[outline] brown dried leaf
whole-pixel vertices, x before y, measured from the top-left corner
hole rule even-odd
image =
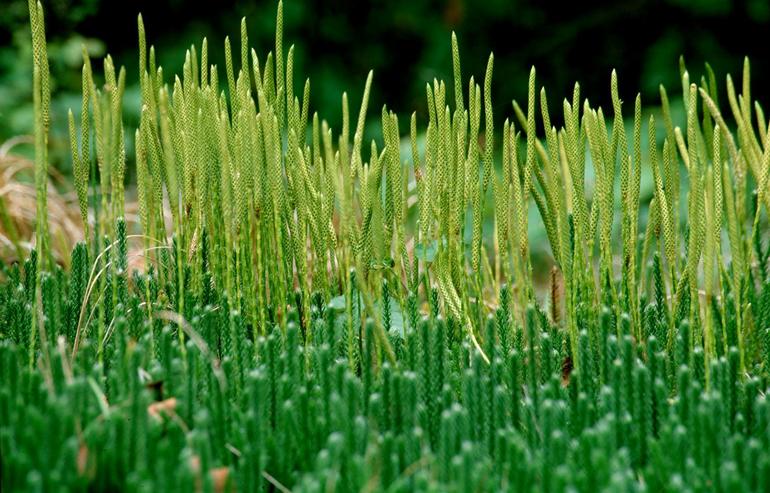
[[[214,492],[217,493],[221,493],[226,491],[231,492],[235,492],[235,488],[229,479],[229,475],[230,469],[227,467],[220,467],[209,470],[209,474],[212,480]]]
[[[570,380],[570,376],[574,367],[573,361],[570,356],[566,356],[562,363],[562,385],[566,388],[569,384]]]
[[[175,410],[177,405],[177,399],[172,397],[161,401],[152,403],[148,407],[148,413],[152,416],[156,418],[160,419],[162,413],[169,416],[175,414]]]
[[[214,493],[223,493],[225,492],[232,493],[236,492],[235,484],[230,480],[230,471],[229,467],[217,467],[209,470],[209,474],[211,481]],[[195,476],[196,492],[201,492],[203,489],[200,473],[200,460],[199,456],[195,455],[190,458],[190,466],[191,470]]]
[[[78,474],[81,476],[85,475],[86,471],[86,468],[88,464],[88,449],[85,444],[81,444],[78,451],[77,458],[77,466]]]

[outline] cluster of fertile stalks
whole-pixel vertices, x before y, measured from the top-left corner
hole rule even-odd
[[[402,126],[394,113],[383,107],[381,137],[372,141],[365,161],[364,127],[372,75],[368,76],[355,129],[351,129],[348,98],[342,96],[343,126],[337,134],[309,108],[310,82],[296,95],[292,46],[285,57],[282,42],[282,6],[279,2],[275,50],[261,60],[249,47],[245,19],[241,29],[240,66],[236,68],[229,38],[225,42],[225,79],[220,84],[218,67],[208,64],[208,43],[188,49],[182,74],[170,80],[157,64],[153,47],[147,50],[143,22],[139,18],[139,75],[142,98],[141,121],[134,138],[139,212],[147,254],[156,266],[173,259],[173,268],[157,268],[177,290],[178,312],[185,313],[183,292],[215,288],[241,307],[259,334],[285,322],[285,309],[300,295],[303,318],[308,318],[313,292],[327,298],[361,292],[367,314],[374,318],[380,343],[389,347],[377,306],[383,280],[400,310],[414,297],[427,301],[435,289],[441,312],[463,326],[479,352],[478,333],[488,312],[485,305],[504,281],[513,287],[517,322],[524,324],[523,310],[535,297],[528,239],[533,203],[547,236],[555,264],[551,300],[553,320],[566,328],[575,352],[579,327],[597,318],[600,305],[612,306],[616,319],[628,313],[630,334],[643,342],[642,318],[651,298],[670,344],[676,321],[687,317],[694,326],[693,345],[702,344],[708,357],[725,352],[724,320],[714,321],[713,304],[733,303],[738,325],[738,346],[745,357],[744,339],[755,332],[750,293],[765,276],[761,208],[770,203],[766,190],[770,154],[768,123],[760,106],[751,102],[747,61],[740,96],[727,77],[727,95],[737,127],[737,143],[717,106],[717,83],[711,71],[695,85],[682,65],[684,129],[674,125],[665,89],[660,89],[665,136],[661,147],[653,116],[644,132],[640,97],[634,103],[632,135],[626,133],[614,71],[611,79],[612,119],[580,97],[577,84],[571,100],[563,101],[563,127],[552,126],[545,90],[537,94],[533,68],[526,109],[513,102],[514,117],[495,135],[490,93],[494,58],[490,56],[482,89],[472,78],[464,91],[456,38],[452,38],[454,74],[453,105],[442,81],[427,85],[428,123],[421,133],[414,113],[410,121],[411,153],[402,151]],[[121,116],[126,70],[116,70],[110,56],[104,60],[104,86],[95,82],[89,58],[84,56],[80,133],[70,114],[74,178],[84,224],[93,208],[89,237],[115,239],[115,225],[125,211],[126,140]],[[50,95],[41,6],[30,3],[35,59],[37,217],[46,217],[46,144]],[[37,224],[38,273],[45,271],[49,261],[47,221]],[[642,174],[653,177],[649,201],[640,197]],[[484,229],[487,201],[492,200],[494,227]],[[102,241],[94,242],[93,254],[100,252]]]

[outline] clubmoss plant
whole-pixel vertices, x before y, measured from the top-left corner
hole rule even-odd
[[[675,490],[765,491],[770,483],[767,385],[770,351],[769,222],[770,123],[751,93],[748,59],[738,89],[729,75],[722,92],[709,65],[697,80],[680,59],[683,120],[676,122],[667,91],[660,87],[660,113],[646,111],[638,95],[624,116],[616,71],[609,78],[611,108],[595,107],[581,96],[580,87],[555,107],[531,70],[526,105],[514,101],[508,118],[491,113],[494,56],[490,55],[482,84],[462,76],[458,37],[451,35],[453,80],[426,83],[427,119],[410,114],[409,123],[384,105],[379,114],[381,132],[371,143],[365,140],[373,73],[367,75],[361,102],[341,94],[342,126],[336,130],[311,109],[310,83],[295,72],[295,46],[284,51],[282,2],[277,5],[275,49],[262,58],[249,46],[248,23],[242,20],[239,45],[224,39],[224,70],[209,63],[209,39],[187,49],[181,74],[165,73],[138,17],[140,119],[132,140],[122,117],[126,80],[135,75],[106,57],[100,75],[84,51],[81,116],[68,113],[74,184],[87,241],[75,245],[67,271],[52,261],[47,223],[47,134],[51,99],[42,5],[29,1],[34,74],[37,219],[35,247],[23,265],[4,265],[0,271],[0,486],[12,490],[326,491]],[[543,228],[552,260],[547,288],[534,268],[530,230]],[[126,202],[136,196],[139,223],[127,220]],[[725,91],[730,113],[721,113],[718,96]],[[133,259],[143,259],[142,268],[130,271]]]

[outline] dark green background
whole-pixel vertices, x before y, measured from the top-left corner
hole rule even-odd
[[[311,78],[311,105],[335,128],[339,128],[341,92],[348,90],[355,115],[368,69],[375,69],[369,130],[375,131],[380,106],[385,102],[402,116],[403,130],[410,111],[425,115],[425,83],[436,77],[451,79],[450,31],[455,30],[459,37],[464,75],[482,78],[489,51],[495,52],[494,97],[497,122],[512,114],[510,100],[525,98],[529,67],[537,66],[538,84],[547,87],[553,112],[578,80],[590,102],[609,106],[609,71],[618,69],[622,98],[629,102],[639,90],[646,105],[658,104],[658,83],[664,83],[672,94],[679,94],[678,57],[684,54],[693,80],[700,79],[706,59],[713,65],[723,89],[725,73],[739,74],[743,56],[751,56],[755,98],[763,99],[763,89],[770,81],[766,32],[770,32],[770,7],[767,0],[687,0],[585,1],[568,3],[500,0],[469,1],[393,0],[357,1],[285,0],[285,45],[296,44],[297,91],[305,75]],[[45,4],[54,91],[52,153],[54,164],[67,170],[66,108],[79,106],[80,76],[80,45],[86,40],[94,56],[110,52],[128,71],[126,121],[132,126],[138,111],[136,37],[136,14],[143,12],[150,42],[156,46],[167,76],[180,70],[186,47],[208,36],[211,62],[222,64],[224,35],[231,34],[237,54],[240,17],[247,16],[251,44],[262,58],[273,46],[276,4],[272,1],[215,1],[204,6],[181,0],[46,0]],[[0,0],[0,141],[31,131],[31,72],[26,0]]]

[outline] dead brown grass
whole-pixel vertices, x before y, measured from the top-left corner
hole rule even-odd
[[[36,213],[36,196],[34,184],[34,163],[20,153],[22,146],[32,145],[32,136],[19,136],[8,140],[0,145],[0,262],[7,264],[26,259],[35,242]],[[63,175],[53,167],[49,167],[48,200],[48,221],[51,238],[51,253],[56,262],[68,268],[72,249],[77,242],[84,240],[84,227],[80,214],[77,196],[72,186],[71,178]],[[125,213],[130,233],[138,229],[138,205],[135,199],[135,190],[127,190]],[[129,255],[132,259],[130,267],[141,269],[143,265],[143,257],[139,255]],[[135,254],[142,251],[141,241],[132,241],[129,247],[130,253]],[[89,211],[89,222],[93,222],[93,211]]]
[[[34,234],[36,223],[36,195],[33,181],[34,163],[15,151],[18,147],[31,143],[31,137],[19,136],[8,140],[0,146],[0,258],[5,263],[24,260],[34,246]],[[71,250],[76,242],[83,240],[83,227],[76,196],[64,177],[51,166],[49,175],[48,194],[48,220],[51,237],[51,252],[56,261],[64,265],[68,264]]]

